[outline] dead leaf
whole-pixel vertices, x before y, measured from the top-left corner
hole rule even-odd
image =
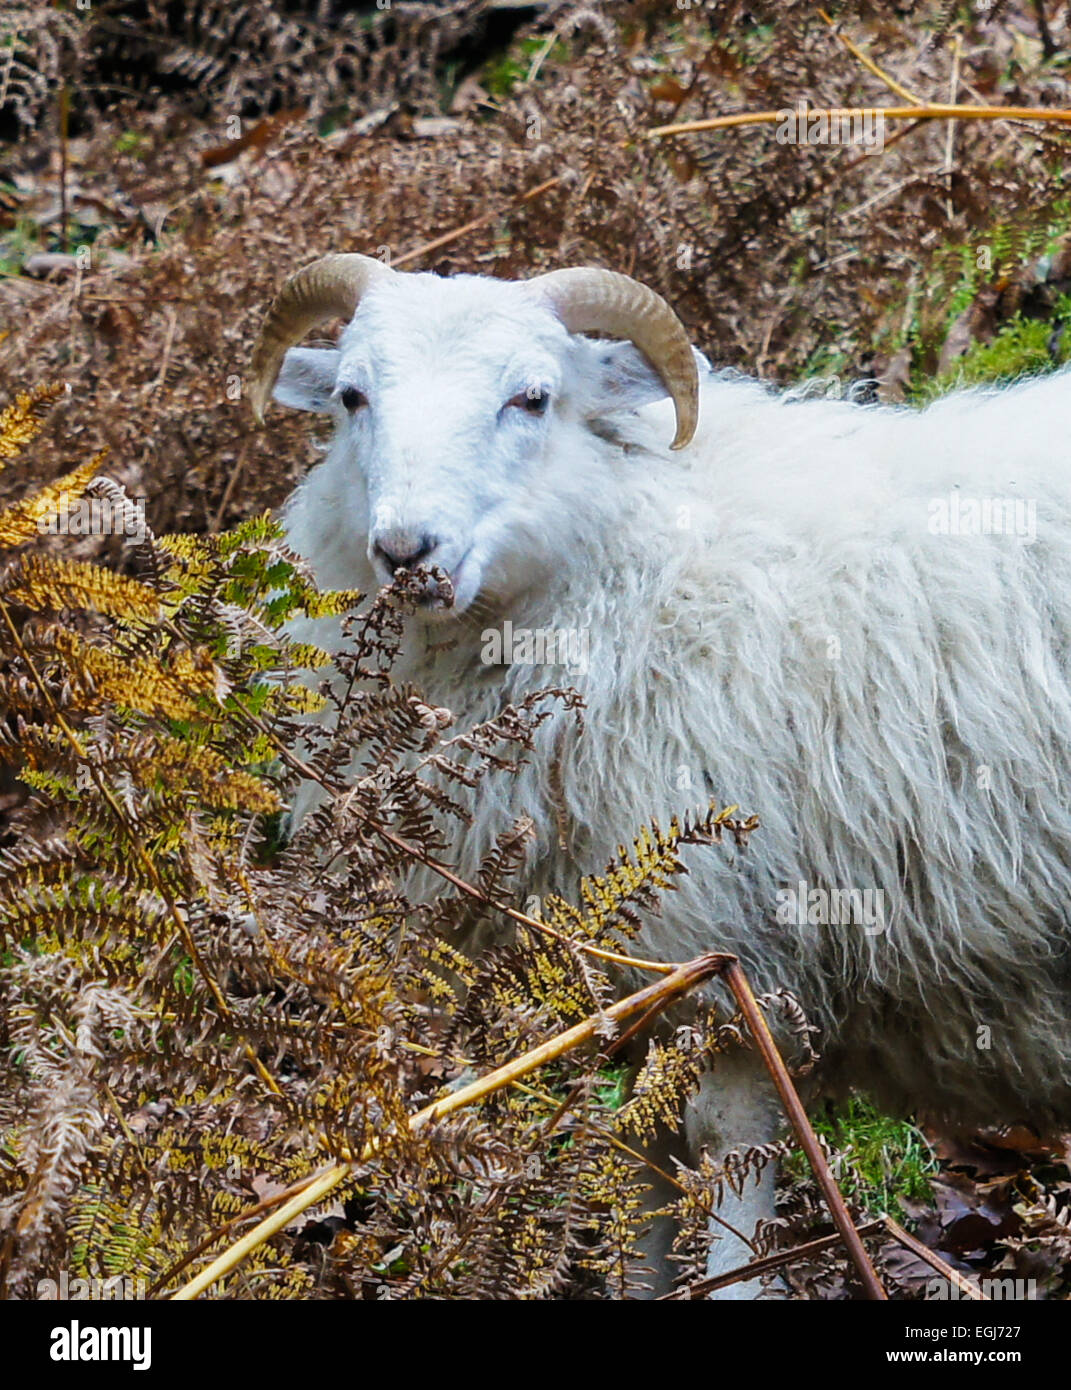
[[[205,168],[212,168],[229,163],[248,148],[263,150],[289,125],[304,118],[308,107],[300,107],[282,111],[261,120],[243,135],[220,146],[213,147],[201,152],[200,161]]]
[[[657,101],[663,101],[675,103],[680,103],[687,94],[686,89],[673,78],[663,78],[648,87],[648,92],[651,98]]]
[[[882,401],[891,403],[904,400],[911,383],[912,351],[911,346],[905,346],[895,353],[878,379]]]

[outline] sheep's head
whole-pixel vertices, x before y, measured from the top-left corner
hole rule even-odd
[[[584,485],[582,460],[614,434],[614,419],[657,399],[671,398],[677,419],[672,448],[683,448],[695,432],[698,410],[698,360],[677,317],[657,294],[625,276],[602,270],[565,269],[522,282],[392,272],[379,262],[360,255],[325,256],[290,278],[267,314],[253,359],[252,404],[259,419],[271,394],[284,405],[332,413],[338,427],[331,465],[340,469],[355,535],[367,536],[368,558],[382,583],[403,565],[437,565],[451,577],[454,613],[462,613],[483,593],[505,598],[534,579],[546,526],[553,525],[547,499],[561,512]],[[349,321],[335,349],[294,347],[317,323],[333,316]]]

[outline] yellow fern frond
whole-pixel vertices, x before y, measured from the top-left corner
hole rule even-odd
[[[280,698],[292,711],[303,714],[317,712],[325,708],[327,701],[322,695],[302,685],[293,685],[279,691]]]
[[[177,560],[184,561],[191,561],[195,560],[207,563],[212,559],[212,551],[205,538],[185,533],[167,533],[156,538],[156,546]]]
[[[690,1094],[698,1084],[701,1059],[696,1053],[656,1039],[650,1042],[647,1057],[633,1085],[632,1099],[616,1114],[619,1129],[649,1140],[654,1138],[660,1126],[667,1126],[673,1133],[678,1131],[681,1118],[681,1096]]]
[[[358,605],[364,596],[359,590],[335,590],[319,592],[310,589],[302,594],[302,608],[310,619],[341,616]]]
[[[606,874],[589,876],[582,881],[581,896],[588,909],[597,917],[611,914],[640,888],[647,885],[662,889],[670,887],[669,878],[680,871],[677,849],[676,825],[674,821],[668,838],[656,827],[643,827],[634,842],[634,854],[630,855],[623,847],[619,847],[619,862],[609,867]]]
[[[156,753],[146,761],[141,772],[143,776],[158,776],[170,781],[177,775],[185,777],[208,805],[221,809],[242,809],[260,813],[270,813],[280,809],[282,804],[276,792],[268,783],[245,771],[232,768],[224,757],[213,749],[168,737],[160,740]]]
[[[87,705],[96,707],[107,701],[146,713],[187,720],[199,714],[196,695],[214,695],[218,678],[214,666],[188,652],[178,653],[165,667],[155,656],[130,661],[86,642],[74,632],[60,632],[54,638],[56,653],[65,660],[71,683],[77,686]]]
[[[103,451],[93,458],[32,496],[0,511],[0,546],[18,546],[36,538],[43,533],[39,523],[56,514],[64,503],[80,498],[100,467],[105,455]]]
[[[332,655],[316,645],[308,643],[296,643],[287,648],[287,662],[294,667],[305,669],[316,669],[329,664],[333,661]]]
[[[685,828],[674,818],[666,832],[655,822],[643,827],[634,841],[631,854],[624,846],[618,846],[618,858],[608,866],[604,874],[583,877],[580,886],[581,908],[555,895],[547,895],[543,905],[543,916],[550,926],[576,940],[615,947],[619,938],[633,936],[638,926],[635,908],[641,906],[656,894],[673,888],[672,879],[684,871],[677,852]]]
[[[44,555],[28,555],[23,558],[7,596],[33,610],[93,607],[98,613],[117,618],[155,619],[159,614],[160,600],[152,589],[126,576],[90,563],[57,559]]]
[[[66,388],[61,382],[37,387],[30,391],[18,393],[13,402],[0,411],[0,460],[14,459],[29,442],[33,440],[43,427],[43,419],[49,406],[65,393]]]

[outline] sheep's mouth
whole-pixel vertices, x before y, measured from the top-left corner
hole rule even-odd
[[[476,595],[468,592],[464,579],[472,576],[466,576],[466,566],[470,569],[469,562],[472,551],[471,545],[449,572],[439,571],[444,577],[436,593],[430,596],[430,606],[432,611],[445,615],[457,616],[467,608]]]
[[[418,610],[425,616],[441,619],[459,615],[468,605],[465,601],[458,602],[459,581],[469,553],[467,551],[449,573],[439,565],[417,566],[409,574],[399,569],[390,588],[399,590],[413,602]]]

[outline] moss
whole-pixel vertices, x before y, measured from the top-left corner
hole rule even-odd
[[[913,1123],[888,1118],[863,1097],[854,1097],[847,1103],[812,1116],[815,1131],[825,1139],[834,1153],[833,1172],[845,1197],[873,1213],[887,1213],[902,1221],[908,1218],[903,1202],[932,1202],[931,1178],[938,1166],[925,1137]],[[787,1171],[799,1179],[810,1172],[802,1152],[787,1159]]]
[[[133,130],[125,130],[118,135],[114,142],[114,147],[117,154],[139,157],[148,152],[152,147],[152,141],[146,134]]]
[[[545,39],[539,35],[522,39],[512,46],[506,54],[489,62],[484,68],[480,78],[481,84],[490,96],[498,100],[506,100],[513,96],[516,87],[525,81],[535,57],[545,47]],[[568,50],[563,42],[555,40],[544,62],[564,62],[568,57]]]
[[[1054,333],[1068,322],[1068,306],[1062,305],[1053,320],[1027,319],[1018,314],[1006,323],[991,342],[973,344],[951,369],[921,382],[911,394],[917,404],[924,404],[958,387],[1007,382],[1024,376],[1045,371],[1067,360],[1068,350],[1061,339],[1053,350]]]

